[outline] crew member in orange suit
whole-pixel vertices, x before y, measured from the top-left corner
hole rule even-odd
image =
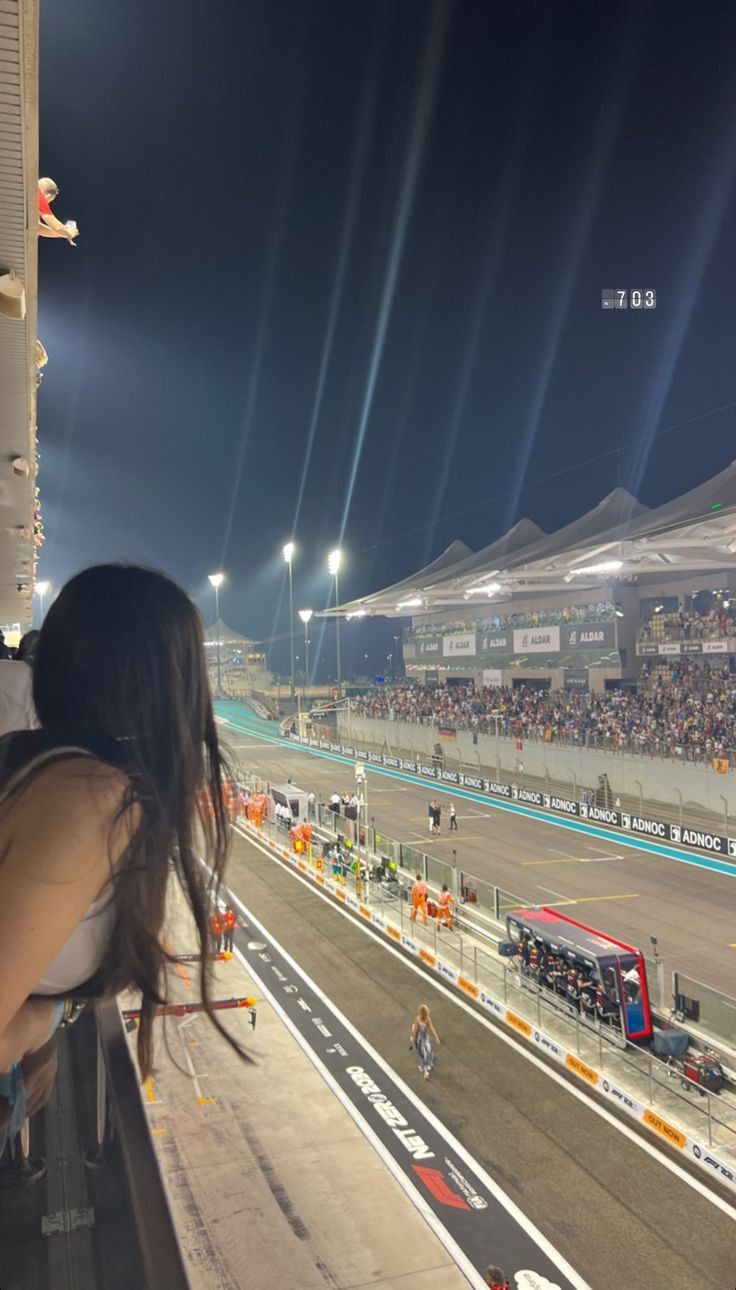
[[[412,888],[411,897],[412,905],[411,922],[416,921],[417,913],[421,910],[423,926],[427,927],[427,904],[428,888],[420,873],[417,873],[415,881]]]
[[[437,925],[439,930],[444,922],[448,929],[452,930],[452,908],[454,901],[452,894],[448,889],[447,884],[443,884],[442,889],[438,896],[437,903]]]

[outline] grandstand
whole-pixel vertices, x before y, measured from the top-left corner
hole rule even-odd
[[[325,612],[330,615],[413,617],[402,646],[406,673],[422,683],[468,679],[477,685],[601,691],[636,685],[644,673],[687,657],[690,670],[707,665],[730,668],[736,648],[736,629],[730,603],[736,604],[736,462],[717,475],[660,507],[650,509],[619,487],[589,511],[553,534],[545,534],[531,519],[523,518],[509,532],[474,554],[456,541],[434,562],[393,585]]]

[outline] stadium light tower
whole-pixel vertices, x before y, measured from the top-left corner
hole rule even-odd
[[[291,700],[295,699],[295,661],[294,620],[292,562],[296,547],[292,540],[283,545],[283,558],[288,567],[289,593],[290,648],[291,664]]]
[[[224,574],[221,572],[208,575],[209,581],[213,587],[215,592],[216,630],[217,654],[217,692],[219,697],[222,693],[221,674],[221,650],[220,627],[219,596],[219,591],[220,587],[224,581]]]
[[[334,549],[328,554],[328,571],[334,577],[335,585],[335,600],[336,608],[339,604],[339,572],[342,561],[342,550]],[[336,654],[338,699],[342,699],[342,684],[340,638],[340,621],[339,613],[336,617]]]
[[[35,589],[40,601],[40,625],[43,625],[44,613],[44,600],[50,589],[50,582],[46,580],[43,580],[36,583]]]
[[[313,614],[313,609],[303,609],[299,611],[299,617],[304,625],[305,643],[305,668],[303,693],[305,700],[308,681],[309,669],[309,650],[308,627],[310,621]]]

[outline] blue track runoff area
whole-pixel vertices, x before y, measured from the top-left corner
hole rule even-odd
[[[497,800],[456,785],[447,785],[412,774],[368,763],[366,768],[376,774],[417,786],[424,786],[434,794],[441,792],[482,805],[487,808],[506,812],[605,841],[652,854],[696,867],[736,877],[736,863],[691,851],[687,851],[650,840],[561,817],[517,803]],[[314,756],[353,766],[355,759],[340,754],[295,743],[290,739],[274,732],[274,724],[260,718],[239,703],[220,701],[215,705],[217,714],[226,725],[237,732],[294,750],[302,750]]]
[[[489,1264],[500,1264],[512,1284],[528,1290],[588,1290],[583,1280],[423,1104],[338,1011],[240,900],[232,893],[244,916],[234,944],[253,979],[277,1010],[299,1043],[328,1081],[404,1187],[423,1212],[431,1211],[431,1225],[473,1285],[483,1285],[482,1275]]]

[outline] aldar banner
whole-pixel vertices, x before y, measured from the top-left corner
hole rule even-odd
[[[616,645],[616,629],[613,621],[602,622],[584,623],[573,626],[564,626],[561,630],[561,647],[562,651],[571,650],[587,650],[614,649]]]
[[[515,654],[546,653],[560,653],[560,627],[554,626],[518,629],[513,631],[513,646]]]
[[[442,636],[423,636],[415,638],[415,656],[418,659],[431,658],[437,659],[442,653]]]
[[[443,655],[446,657],[476,656],[476,637],[475,633],[464,633],[462,634],[454,634],[443,637]]]

